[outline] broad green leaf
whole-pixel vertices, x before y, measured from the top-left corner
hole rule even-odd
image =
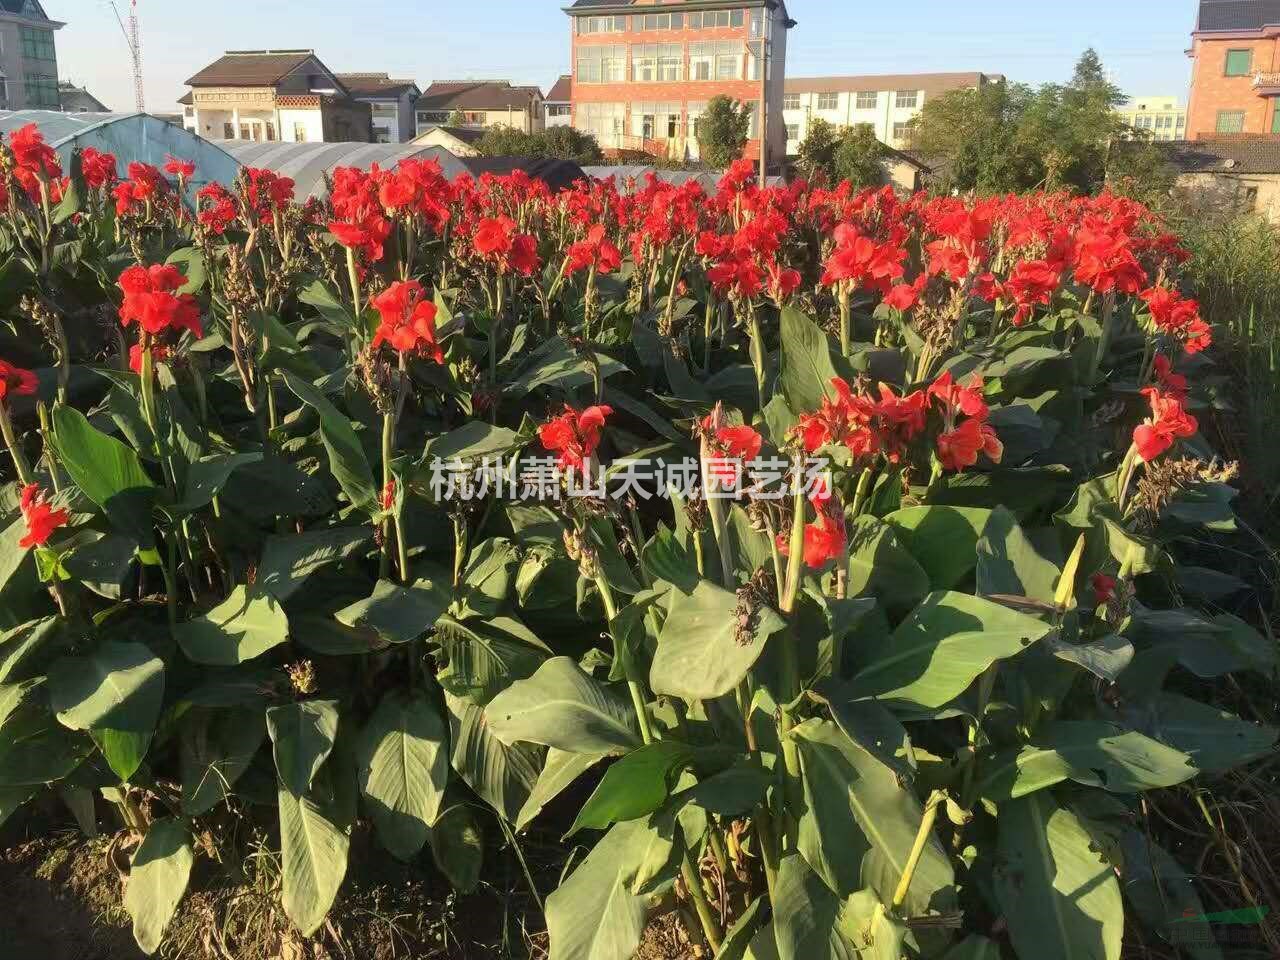
[[[422,465],[429,469],[433,460],[447,461],[452,460],[471,461],[484,458],[505,456],[527,441],[521,434],[504,427],[495,426],[478,420],[473,420],[447,433],[428,440],[423,456]]]
[[[1008,595],[1025,597],[1053,604],[1061,573],[1056,564],[1042,555],[1023,531],[1012,513],[1001,506],[992,512],[977,544],[977,594],[984,596]]]
[[[235,783],[249,767],[267,735],[264,711],[260,708],[237,707],[225,709],[195,707],[183,717],[179,737],[179,758],[182,777],[182,811],[191,817],[206,813],[232,795]]]
[[[981,795],[998,802],[1015,799],[1055,785],[1068,779],[1114,792],[1125,793],[1176,785],[1189,779],[1198,772],[1188,756],[1140,733],[1104,721],[1062,721],[1048,723],[1023,747],[1000,752],[983,760],[981,767],[985,775],[980,787]]]
[[[309,576],[327,565],[347,559],[368,542],[372,531],[366,526],[330,528],[289,535],[275,535],[267,538],[258,567],[254,590],[269,593],[282,603],[302,587]]]
[[[69,730],[58,722],[45,703],[45,698],[38,680],[19,684],[0,685],[0,788],[32,787],[59,780],[71,773],[93,751],[93,742],[86,736]]]
[[[125,886],[123,902],[133,921],[133,935],[140,949],[148,955],[154,954],[162,943],[164,931],[186,892],[194,859],[188,827],[179,820],[167,818],[153,821],[142,843],[132,857],[130,873]]]
[[[582,808],[569,831],[569,836],[583,829],[605,830],[615,822],[634,820],[648,815],[659,809],[668,797],[675,777],[694,757],[693,749],[674,740],[661,740],[638,748],[610,766],[599,784]]]
[[[849,941],[858,949],[859,960],[901,960],[908,931],[904,923],[890,914],[881,896],[873,890],[867,889],[858,891],[849,897],[844,904],[840,919],[840,928]]]
[[[893,527],[873,517],[862,516],[850,526],[849,537],[850,562],[847,589],[849,597],[875,596],[891,613],[899,614],[911,609],[931,591],[929,575],[901,543]]]
[[[377,584],[371,597],[357,602],[337,613],[336,618],[340,623],[352,627],[373,629],[391,643],[406,643],[416,639],[431,629],[449,604],[449,595],[442,586],[429,579],[420,579],[406,588],[386,579]]]
[[[726,931],[721,948],[715,955],[715,960],[744,960],[751,943],[764,920],[763,915],[766,909],[766,901],[764,897],[757,897]]]
[[[545,908],[549,942],[549,960],[627,960],[635,955],[647,919],[646,898],[631,892],[636,856],[653,830],[645,820],[617,824],[602,838],[568,878],[546,900]]]
[[[74,730],[116,730],[151,738],[164,695],[165,671],[163,661],[141,643],[104,642],[91,654],[81,657],[66,657],[51,665],[48,682],[50,703],[60,722]],[[135,771],[116,771],[125,779]]]
[[[522,830],[532,822],[550,802],[588,770],[606,758],[607,754],[587,754],[549,749],[542,770],[534,787],[516,818],[515,829]]]
[[[497,739],[488,728],[484,711],[473,703],[446,694],[446,703],[450,712],[451,764],[467,784],[496,811],[511,823],[515,821],[537,782],[542,760],[542,748],[521,743],[508,746]]]
[[[208,457],[189,463],[186,472],[186,479],[182,497],[175,509],[184,512],[191,512],[207,506],[221,491],[234,471],[244,465],[261,462],[263,458],[262,453],[240,453]]]
[[[0,786],[0,826],[7,822],[9,818],[31,799],[41,788],[36,785],[11,787],[7,786]]]
[[[840,898],[828,888],[800,854],[794,853],[782,858],[778,868],[772,926],[779,960],[856,960],[857,952],[840,931],[839,924],[843,906]]]
[[[53,410],[56,444],[62,465],[80,490],[92,501],[105,511],[112,522],[124,532],[135,534],[144,545],[151,543],[150,515],[155,493],[154,485],[144,469],[136,452],[122,442],[95,429],[79,411],[69,405],[60,405]]]
[[[570,657],[558,657],[545,661],[530,678],[517,681],[490,701],[485,709],[489,730],[500,740],[508,744],[523,742],[539,744],[558,749],[592,754],[625,752],[641,744],[633,707],[613,690],[584,672]]]
[[[825,332],[805,314],[793,308],[782,309],[780,321],[781,355],[780,387],[790,409],[795,414],[817,410],[825,397],[834,396],[831,381],[837,374],[831,358],[830,342]]]
[[[990,664],[1015,656],[1050,633],[1051,625],[986,600],[952,592],[931,594],[894,632],[890,641],[851,681],[850,692],[856,697],[873,697],[883,700],[897,700],[928,709],[940,707],[961,694]]]
[[[441,686],[452,695],[468,699],[480,706],[487,705],[493,698],[516,682],[532,676],[551,654],[542,642],[518,621],[500,616],[485,620],[458,621],[446,614],[438,620],[436,638],[447,661],[436,674]]]
[[[1161,691],[1150,698],[1123,711],[1124,716],[1149,735],[1186,754],[1198,770],[1207,773],[1219,773],[1244,764],[1271,751],[1280,732],[1274,727],[1252,723],[1228,712],[1170,691]]]
[[[381,506],[368,460],[350,420],[336,409],[330,401],[313,385],[287,371],[281,371],[285,382],[297,397],[316,411],[320,419],[320,437],[328,453],[331,472],[353,505],[371,514],[377,513]]]
[[[233,666],[249,661],[286,642],[289,634],[289,621],[273,595],[253,592],[245,586],[237,586],[225,601],[202,616],[178,625],[175,635],[186,657],[196,663],[213,666]]]
[[[99,834],[94,803],[94,791],[65,781],[57,787],[59,795],[68,809],[74,816],[82,834],[89,839],[95,839]]]
[[[559,337],[553,337],[535,349],[513,380],[505,387],[504,392],[513,397],[522,397],[537,388],[554,385],[563,391],[591,384],[598,374],[601,381],[627,369],[621,363],[606,356],[596,354],[595,359],[598,370]]]
[[[869,886],[884,900],[891,899],[915,843],[924,812],[915,794],[902,783],[897,772],[851,742],[833,723],[814,719],[800,724],[792,732],[800,757],[805,806],[799,820],[799,851],[832,890],[846,897]],[[936,836],[930,836],[912,881],[906,906],[911,916],[941,911],[954,907],[954,875],[948,856]]]
[[[1090,643],[1078,644],[1069,643],[1056,636],[1046,638],[1045,647],[1058,659],[1075,665],[1110,683],[1115,683],[1134,658],[1134,648],[1127,640],[1113,634]]]
[[[321,279],[317,279],[301,290],[298,300],[317,309],[322,317],[342,330],[352,330],[354,323],[350,306],[336,298],[328,283]]]
[[[178,294],[197,293],[203,288],[207,280],[207,271],[202,251],[197,247],[184,247],[176,250],[166,258],[166,263],[180,266],[186,279],[184,285],[177,290]]]
[[[483,837],[477,820],[470,808],[464,804],[455,804],[442,812],[431,826],[429,834],[430,846],[435,863],[448,879],[454,890],[461,894],[472,893],[479,883],[484,853]]]
[[[335,899],[346,872],[349,847],[349,834],[336,823],[326,805],[307,795],[297,795],[282,786],[277,793],[281,840],[282,904],[286,914],[304,936],[311,936],[320,928]]]
[[[120,600],[123,586],[132,567],[139,545],[133,537],[117,534],[108,534],[97,537],[63,556],[61,566],[68,576],[99,595],[112,600]]]
[[[999,945],[993,941],[979,935],[971,935],[954,947],[944,956],[943,960],[1001,960],[1001,954]]]
[[[884,521],[894,528],[905,547],[928,574],[931,585],[936,590],[952,590],[973,570],[977,562],[977,544],[990,519],[992,510],[932,505],[905,508],[887,516]]]
[[[462,580],[462,591],[453,608],[460,620],[473,616],[488,617],[496,616],[510,592],[519,560],[519,550],[510,542],[500,537],[481,542],[471,553]]]
[[[320,768],[333,749],[339,722],[339,704],[334,700],[310,700],[270,708],[266,713],[267,727],[273,743],[273,752],[276,769],[282,788],[298,797],[307,795]]]
[[[1120,845],[1124,861],[1121,879],[1123,894],[1150,931],[1168,943],[1172,923],[1183,919],[1205,916],[1206,910],[1190,876],[1171,854],[1154,842],[1145,831],[1128,827],[1120,836]],[[1221,960],[1223,954],[1210,934],[1205,937],[1179,938],[1178,947],[1194,960]]]
[[[19,542],[28,534],[27,524],[24,517],[19,514],[0,534],[0,590],[3,590],[14,576],[24,564],[29,562],[33,552],[19,546]]]
[[[60,617],[47,617],[42,619],[26,622],[0,634],[0,684],[12,684],[31,679],[44,672],[49,661],[68,648],[67,638]]]
[[[1041,791],[1002,806],[998,822],[998,860],[994,873],[994,888],[1017,955],[1038,960],[1119,960],[1124,927],[1123,901],[1114,870],[1100,852],[1091,834],[1072,811],[1058,805],[1049,791]]]
[[[740,635],[736,595],[704,579],[689,594],[677,589],[671,593],[671,608],[662,629],[651,669],[651,686],[655,694],[678,696],[688,700],[715,699],[734,690],[763,653],[768,638],[786,628],[785,623],[771,607],[761,604],[751,627]]]
[[[385,695],[362,732],[357,749],[360,788],[381,841],[392,854],[402,860],[412,859],[427,841],[431,825],[439,812],[448,775],[447,729],[445,722],[431,701],[421,692],[392,691]]]

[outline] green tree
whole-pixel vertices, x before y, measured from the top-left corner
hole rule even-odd
[[[702,159],[712,166],[723,168],[742,157],[747,140],[752,108],[722,94],[711,99],[698,123],[697,134]]]
[[[872,125],[863,123],[855,126],[843,133],[834,157],[835,178],[840,181],[848,180],[857,188],[880,186],[887,180],[884,165],[886,149],[876,136]]]
[[[489,128],[474,147],[481,156],[517,156],[565,159],[582,164],[594,164],[603,162],[604,157],[594,137],[570,127],[554,127],[544,132],[532,134],[511,127],[502,126]]]
[[[474,146],[481,156],[545,156],[545,145],[536,137],[510,126],[495,126],[487,129],[482,137]]]
[[[547,156],[570,160],[582,164],[601,164],[604,160],[604,155],[595,137],[569,126],[561,126],[548,128],[544,133],[539,135],[544,145]]]
[[[448,125],[458,127],[466,126],[466,120],[465,113],[460,109],[455,108],[449,115],[448,120]]]
[[[821,173],[829,182],[835,178],[835,157],[841,143],[841,137],[836,127],[821,118],[815,118],[811,120],[805,140],[801,143],[797,156],[797,168],[808,179],[816,179]]]

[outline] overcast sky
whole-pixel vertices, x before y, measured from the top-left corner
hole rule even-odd
[[[561,9],[566,0],[216,0],[139,0],[148,110],[171,113],[186,79],[227,49],[313,48],[335,72],[382,70],[426,84],[437,79],[503,78],[547,89],[559,74],[569,72],[569,25]],[[1005,73],[1010,79],[1034,83],[1065,80],[1081,50],[1093,44],[1122,88],[1132,95],[1176,95],[1185,100],[1191,70],[1185,53],[1195,16],[1195,0],[1075,0],[1071,4],[1001,0],[918,0],[903,4],[858,0],[788,0],[789,12],[800,24],[790,35],[787,70],[791,76],[973,70]],[[67,23],[56,39],[61,76],[87,87],[112,109],[132,109],[132,82],[124,39],[107,0],[42,0],[48,14]],[[117,0],[124,14],[129,0]]]

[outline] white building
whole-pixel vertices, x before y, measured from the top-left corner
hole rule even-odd
[[[881,142],[895,148],[906,147],[907,126],[929,100],[954,90],[978,88],[987,84],[1004,82],[1004,76],[974,72],[890,75],[841,76],[785,79],[783,113],[787,136],[787,155],[795,155],[807,135],[812,119],[821,119],[837,127],[849,127],[861,124],[870,124]]]
[[[416,134],[415,105],[422,92],[414,81],[392,78],[388,73],[339,73],[338,77],[354,101],[370,104],[373,141],[380,143],[401,143],[411,141]]]
[[[544,125],[547,129],[557,126],[570,126],[572,122],[571,100],[572,94],[572,75],[562,75],[556,82],[546,96],[543,102],[544,112]]]

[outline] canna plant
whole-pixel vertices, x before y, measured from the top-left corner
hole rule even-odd
[[[78,155],[67,178],[31,129],[6,145],[0,226],[7,357],[0,371],[0,419],[12,469],[0,569],[0,816],[54,789],[86,826],[103,803],[116,808],[132,863],[124,897],[140,947],[155,952],[201,858],[242,858],[233,836],[204,826],[247,817],[279,848],[282,910],[304,936],[317,934],[341,891],[355,830],[370,830],[393,858],[429,857],[460,892],[478,884],[486,827],[510,839],[544,823],[587,851],[544,901],[552,960],[624,960],[655,910],[678,910],[691,937],[718,958],[1118,958],[1127,922],[1169,936],[1164,904],[1203,913],[1184,864],[1144,833],[1141,794],[1235,768],[1272,750],[1277,733],[1189,697],[1187,679],[1276,670],[1274,644],[1236,616],[1198,611],[1177,573],[1181,538],[1196,530],[1231,531],[1234,466],[1216,459],[1195,412],[1209,408],[1210,331],[1177,280],[1185,255],[1154,214],[1127,199],[1041,194],[973,201],[795,184],[763,190],[736,164],[713,195],[690,185],[585,183],[558,194],[520,174],[447,182],[432,163],[335,172],[327,201],[292,202],[293,183],[261,169],[191,195],[189,164],[133,165],[122,181],[109,154]]]

